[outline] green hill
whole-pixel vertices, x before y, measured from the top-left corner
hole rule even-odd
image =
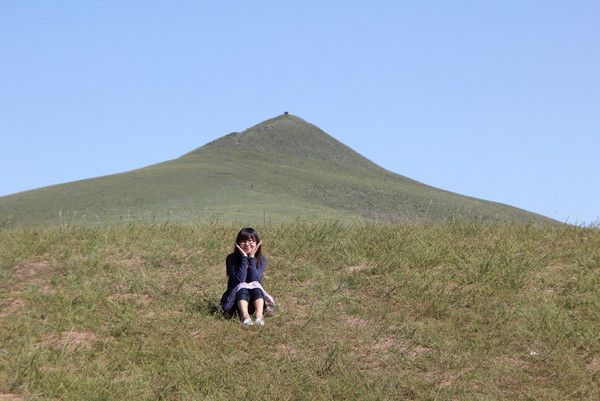
[[[152,221],[214,219],[246,223],[287,221],[299,218],[305,220],[330,219],[349,221],[366,220],[404,221],[427,220],[437,221],[458,218],[493,220],[552,221],[544,217],[505,205],[468,197],[431,187],[381,168],[313,125],[295,116],[285,114],[263,122],[240,133],[232,133],[192,151],[176,159],[128,172],[62,184],[0,197],[0,221],[5,225],[58,224],[67,222],[84,223],[131,220],[148,220]]]
[[[258,226],[268,260],[264,283],[279,305],[278,313],[267,318],[265,327],[244,329],[237,320],[222,319],[217,303],[226,286],[224,260],[240,227],[232,224],[144,223],[110,224],[94,227],[38,227],[0,230],[0,400],[311,400],[597,400],[600,383],[600,345],[598,327],[600,316],[600,230],[563,225],[485,224],[465,221],[427,224],[383,224],[289,223]]]

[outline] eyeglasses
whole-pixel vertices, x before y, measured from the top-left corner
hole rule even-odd
[[[238,242],[239,245],[250,244],[254,244],[255,242],[255,240],[246,240]]]

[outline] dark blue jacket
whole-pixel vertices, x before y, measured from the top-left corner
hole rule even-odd
[[[249,283],[253,281],[259,281],[263,286],[263,276],[266,266],[266,257],[262,256],[261,261],[257,264],[256,258],[242,256],[237,253],[230,253],[226,259],[226,268],[228,279],[226,292],[223,295],[221,299],[221,305],[223,305],[231,290],[235,288],[239,284],[243,282]]]

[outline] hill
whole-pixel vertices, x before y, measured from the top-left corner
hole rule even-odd
[[[66,222],[88,223],[142,219],[151,221],[212,219],[236,221],[251,224],[255,222],[330,219],[349,221],[365,220],[402,221],[429,220],[438,221],[456,218],[495,220],[552,221],[544,217],[509,206],[460,195],[429,186],[381,168],[315,126],[295,116],[286,114],[268,120],[239,133],[232,133],[192,151],[179,158],[129,172],[67,183],[14,194],[0,198],[0,220],[6,224],[58,224]]]
[[[0,229],[0,399],[123,400],[517,400],[597,400],[600,384],[599,295],[600,230],[573,226],[458,222],[407,225],[307,223],[298,222],[259,227],[268,261],[264,284],[279,304],[279,313],[267,318],[265,327],[246,330],[236,321],[223,319],[216,304],[225,288],[224,260],[240,227],[226,224],[134,223],[88,227]]]

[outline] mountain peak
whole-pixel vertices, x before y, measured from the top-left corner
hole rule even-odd
[[[241,132],[233,132],[192,151],[182,157],[190,157],[215,152],[234,152],[243,151],[247,154],[253,153],[259,156],[288,161],[296,163],[311,163],[317,161],[325,161],[346,168],[379,168],[375,164],[328,134],[315,125],[310,123],[299,117],[286,112],[285,113],[259,123]]]
[[[288,112],[283,112],[285,113],[259,123],[241,132],[241,134],[246,134],[254,132],[277,131],[283,134],[286,133],[295,133],[297,134],[302,131],[311,130],[316,129],[324,133],[316,126],[297,116],[293,115]]]

